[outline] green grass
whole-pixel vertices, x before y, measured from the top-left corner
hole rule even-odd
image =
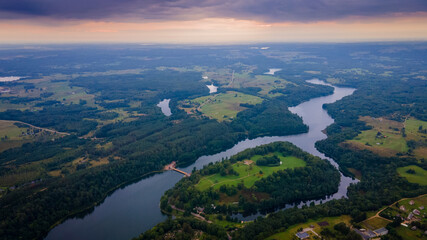
[[[408,148],[405,140],[401,135],[400,133],[391,133],[391,130],[388,132],[374,128],[370,130],[364,131],[357,136],[357,137],[352,140],[353,141],[359,142],[363,144],[369,143],[370,145],[374,147],[390,149],[399,152],[407,152]],[[385,138],[376,138],[376,136],[378,131],[382,132],[382,134],[388,136]]]
[[[389,223],[392,222],[378,217],[374,217],[374,218],[367,220],[363,221],[362,224],[363,225],[368,229],[375,230],[384,227]]]
[[[255,105],[262,102],[262,99],[256,96],[230,91],[231,92],[217,94],[212,96],[201,97],[190,101],[201,105],[200,111],[205,115],[212,118],[222,121],[226,119],[235,118],[238,112],[247,109],[239,105],[242,103],[246,103]]]
[[[409,165],[411,166],[402,167],[398,168],[397,171],[398,172],[400,176],[405,177],[408,181],[412,183],[416,183],[420,185],[425,186],[427,185],[427,171],[423,169],[420,167],[413,165]],[[415,174],[412,174],[405,172],[410,169],[411,169],[415,170]]]
[[[427,121],[423,121],[412,118],[408,119],[407,119],[405,123],[405,126],[407,134],[418,134],[419,126],[422,126],[423,129],[427,129]]]
[[[307,228],[311,225],[315,226],[313,230],[318,234],[320,235],[321,227],[316,224],[319,222],[327,221],[330,225],[325,228],[333,228],[333,226],[341,222],[345,222],[348,226],[350,220],[350,216],[344,215],[343,216],[335,217],[329,217],[323,218],[311,219],[305,223],[293,225],[284,231],[273,235],[267,238],[267,239],[272,240],[274,239],[279,240],[287,240],[292,239],[300,228]]]
[[[25,138],[22,136],[22,132],[26,132],[28,128],[24,127],[25,128],[20,128],[15,125],[11,122],[4,121],[0,121],[0,137],[2,138],[6,136],[8,137],[8,140],[21,140]]]
[[[242,162],[240,162],[233,164],[233,169],[240,174],[238,176],[230,175],[222,176],[218,173],[202,178],[196,186],[201,191],[208,189],[209,187],[213,187],[215,189],[219,189],[222,185],[226,184],[236,186],[239,182],[243,181],[243,184],[248,188],[254,185],[255,182],[260,179],[266,177],[270,175],[276,171],[290,168],[303,167],[307,164],[302,160],[293,156],[283,156],[280,152],[275,152],[267,155],[277,155],[280,159],[282,161],[282,165],[273,167],[261,166],[256,166],[255,161],[263,156],[260,155],[256,155],[249,159],[255,162],[250,165],[247,165]],[[264,174],[259,174],[261,170]]]
[[[418,230],[414,231],[407,227],[401,226],[399,226],[396,230],[397,234],[401,236],[403,240],[408,240],[423,239],[427,239],[423,233],[422,231]]]
[[[367,149],[384,156],[393,156],[398,153],[407,153],[409,149],[407,145],[407,141],[412,140],[419,141],[423,141],[427,138],[427,134],[418,132],[420,125],[423,129],[427,129],[427,122],[419,120],[413,118],[407,119],[404,123],[390,120],[383,118],[374,118],[365,116],[358,119],[367,123],[366,124],[374,127],[370,130],[364,131],[353,139],[347,142],[358,149]],[[427,153],[427,147],[421,147],[416,148],[412,153],[419,159],[423,158]],[[403,137],[401,132],[402,128],[405,128],[406,137]],[[378,132],[382,134],[380,137],[376,137]]]

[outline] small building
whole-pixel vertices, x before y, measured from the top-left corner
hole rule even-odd
[[[412,199],[409,203],[411,206],[415,204],[415,203]]]
[[[375,234],[376,232],[377,236],[383,236],[388,234],[388,230],[387,229],[383,227],[384,228],[382,228],[375,230],[374,231]]]
[[[411,229],[412,230],[414,231],[418,228],[416,226],[412,226]]]
[[[419,208],[420,210],[424,210],[424,206],[420,206]]]
[[[414,216],[412,212],[410,213],[409,214],[407,218],[407,220],[412,220],[412,219]]]
[[[205,209],[201,207],[195,207],[196,212],[199,214],[203,213]]]
[[[406,209],[404,205],[402,205],[398,208],[401,209],[399,210],[406,211]]]
[[[308,233],[306,232],[300,232],[296,233],[296,236],[300,239],[306,239],[310,237]]]
[[[422,214],[421,213],[418,209],[414,209],[413,212],[413,214],[418,215]]]
[[[251,160],[245,160],[243,161],[245,165],[249,165],[248,166],[252,164],[254,162]]]

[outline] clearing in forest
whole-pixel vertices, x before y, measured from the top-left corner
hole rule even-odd
[[[199,182],[196,186],[199,190],[205,190],[212,186],[215,189],[219,189],[223,185],[237,186],[238,183],[242,182],[248,188],[254,185],[256,181],[268,176],[279,170],[291,168],[302,167],[306,166],[306,164],[303,160],[293,156],[283,156],[280,152],[274,152],[264,156],[270,156],[276,155],[279,159],[283,163],[278,166],[258,166],[254,163],[263,156],[259,155],[255,155],[250,159],[254,162],[248,165],[244,161],[233,164],[233,169],[240,175],[227,175],[223,176],[219,173],[204,177]]]
[[[418,166],[414,165],[409,165],[411,166],[402,167],[398,168],[397,171],[399,174],[401,176],[407,179],[409,182],[414,183],[416,183],[425,186],[427,185],[427,171]]]
[[[399,153],[407,154],[408,153],[412,154],[419,158],[425,157],[425,153],[427,152],[427,144],[426,146],[427,135],[425,130],[427,127],[427,122],[410,118],[403,122],[399,122],[382,118],[376,118],[368,116],[360,117],[359,120],[364,122],[373,128],[369,130],[363,131],[353,139],[345,142],[351,147],[358,149],[366,149],[383,156],[394,156]],[[412,143],[417,142],[416,145]]]
[[[192,109],[196,109],[200,112],[209,117],[222,121],[227,119],[231,119],[236,117],[237,113],[248,108],[240,105],[243,104],[255,105],[262,102],[262,99],[259,97],[238,92],[233,91],[229,91],[225,93],[221,93],[209,96],[202,97],[191,100],[184,103],[184,108]]]

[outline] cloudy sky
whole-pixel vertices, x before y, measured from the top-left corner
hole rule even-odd
[[[65,42],[125,42],[148,43],[220,43],[279,42],[338,42],[427,40],[427,0],[222,0],[0,0],[0,43],[21,43],[34,42],[38,43]]]

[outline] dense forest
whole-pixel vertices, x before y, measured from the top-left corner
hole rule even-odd
[[[384,117],[402,122],[408,117],[426,120],[425,48],[422,43],[368,44],[272,44],[270,50],[253,49],[248,46],[200,47],[181,47],[171,48],[131,45],[125,47],[112,45],[94,46],[60,45],[38,50],[10,46],[0,50],[0,76],[25,76],[20,81],[0,82],[0,119],[19,121],[72,134],[68,136],[55,135],[53,140],[25,140],[0,153],[0,235],[5,239],[41,239],[56,224],[84,210],[89,210],[117,188],[159,171],[168,163],[175,160],[180,167],[193,163],[199,156],[217,153],[231,147],[240,140],[262,136],[276,136],[302,133],[308,130],[299,117],[286,109],[312,98],[327,95],[333,92],[332,87],[309,84],[305,80],[319,78],[333,84],[358,88],[354,94],[335,103],[324,106],[335,120],[335,124],[327,128],[328,139],[317,143],[317,148],[336,160],[344,174],[353,175],[352,169],[359,171],[362,177],[360,183],[349,188],[348,199],[335,200],[319,205],[281,211],[259,219],[232,233],[234,239],[261,239],[295,224],[314,217],[348,214],[357,222],[364,218],[366,211],[375,210],[400,198],[426,193],[426,188],[408,181],[397,174],[396,168],[413,164],[427,170],[425,161],[409,155],[390,157],[379,156],[367,150],[361,151],[345,147],[342,143],[370,127],[358,120],[360,116]],[[337,171],[323,161],[305,159],[310,168],[287,169],[264,178],[251,188],[241,187],[244,192],[256,191],[270,196],[270,201],[249,201],[243,197],[239,206],[217,208],[227,216],[237,211],[251,212],[258,210],[269,212],[291,202],[323,197],[336,191]],[[220,92],[235,91],[262,98],[262,103],[255,105],[243,104],[233,121],[217,121],[201,114],[196,116],[189,115],[178,107],[181,101],[209,95],[205,84],[216,83]],[[179,233],[183,240],[194,234],[206,234],[206,239],[224,239],[224,229],[187,218],[169,221],[147,233],[146,238],[161,238],[162,232],[175,232],[185,224],[186,232]],[[193,198],[207,202],[239,190],[226,186],[221,192],[207,191],[211,195],[206,199]],[[273,76],[286,83],[284,87],[266,78],[259,78],[271,67],[283,68]],[[170,98],[171,117],[164,116],[156,105],[163,98]],[[240,160],[232,158],[217,166],[223,166],[226,173],[230,168],[224,166]],[[232,85],[232,72],[242,76],[239,83]],[[206,174],[202,170],[182,182],[196,181],[198,175]],[[182,206],[190,210],[200,202]],[[322,185],[306,183],[309,177]],[[308,187],[316,191],[298,191]],[[335,177],[325,180],[327,173]],[[203,75],[209,75],[209,80],[203,80]],[[0,144],[10,144],[5,139]],[[283,185],[288,186],[284,195]]]

